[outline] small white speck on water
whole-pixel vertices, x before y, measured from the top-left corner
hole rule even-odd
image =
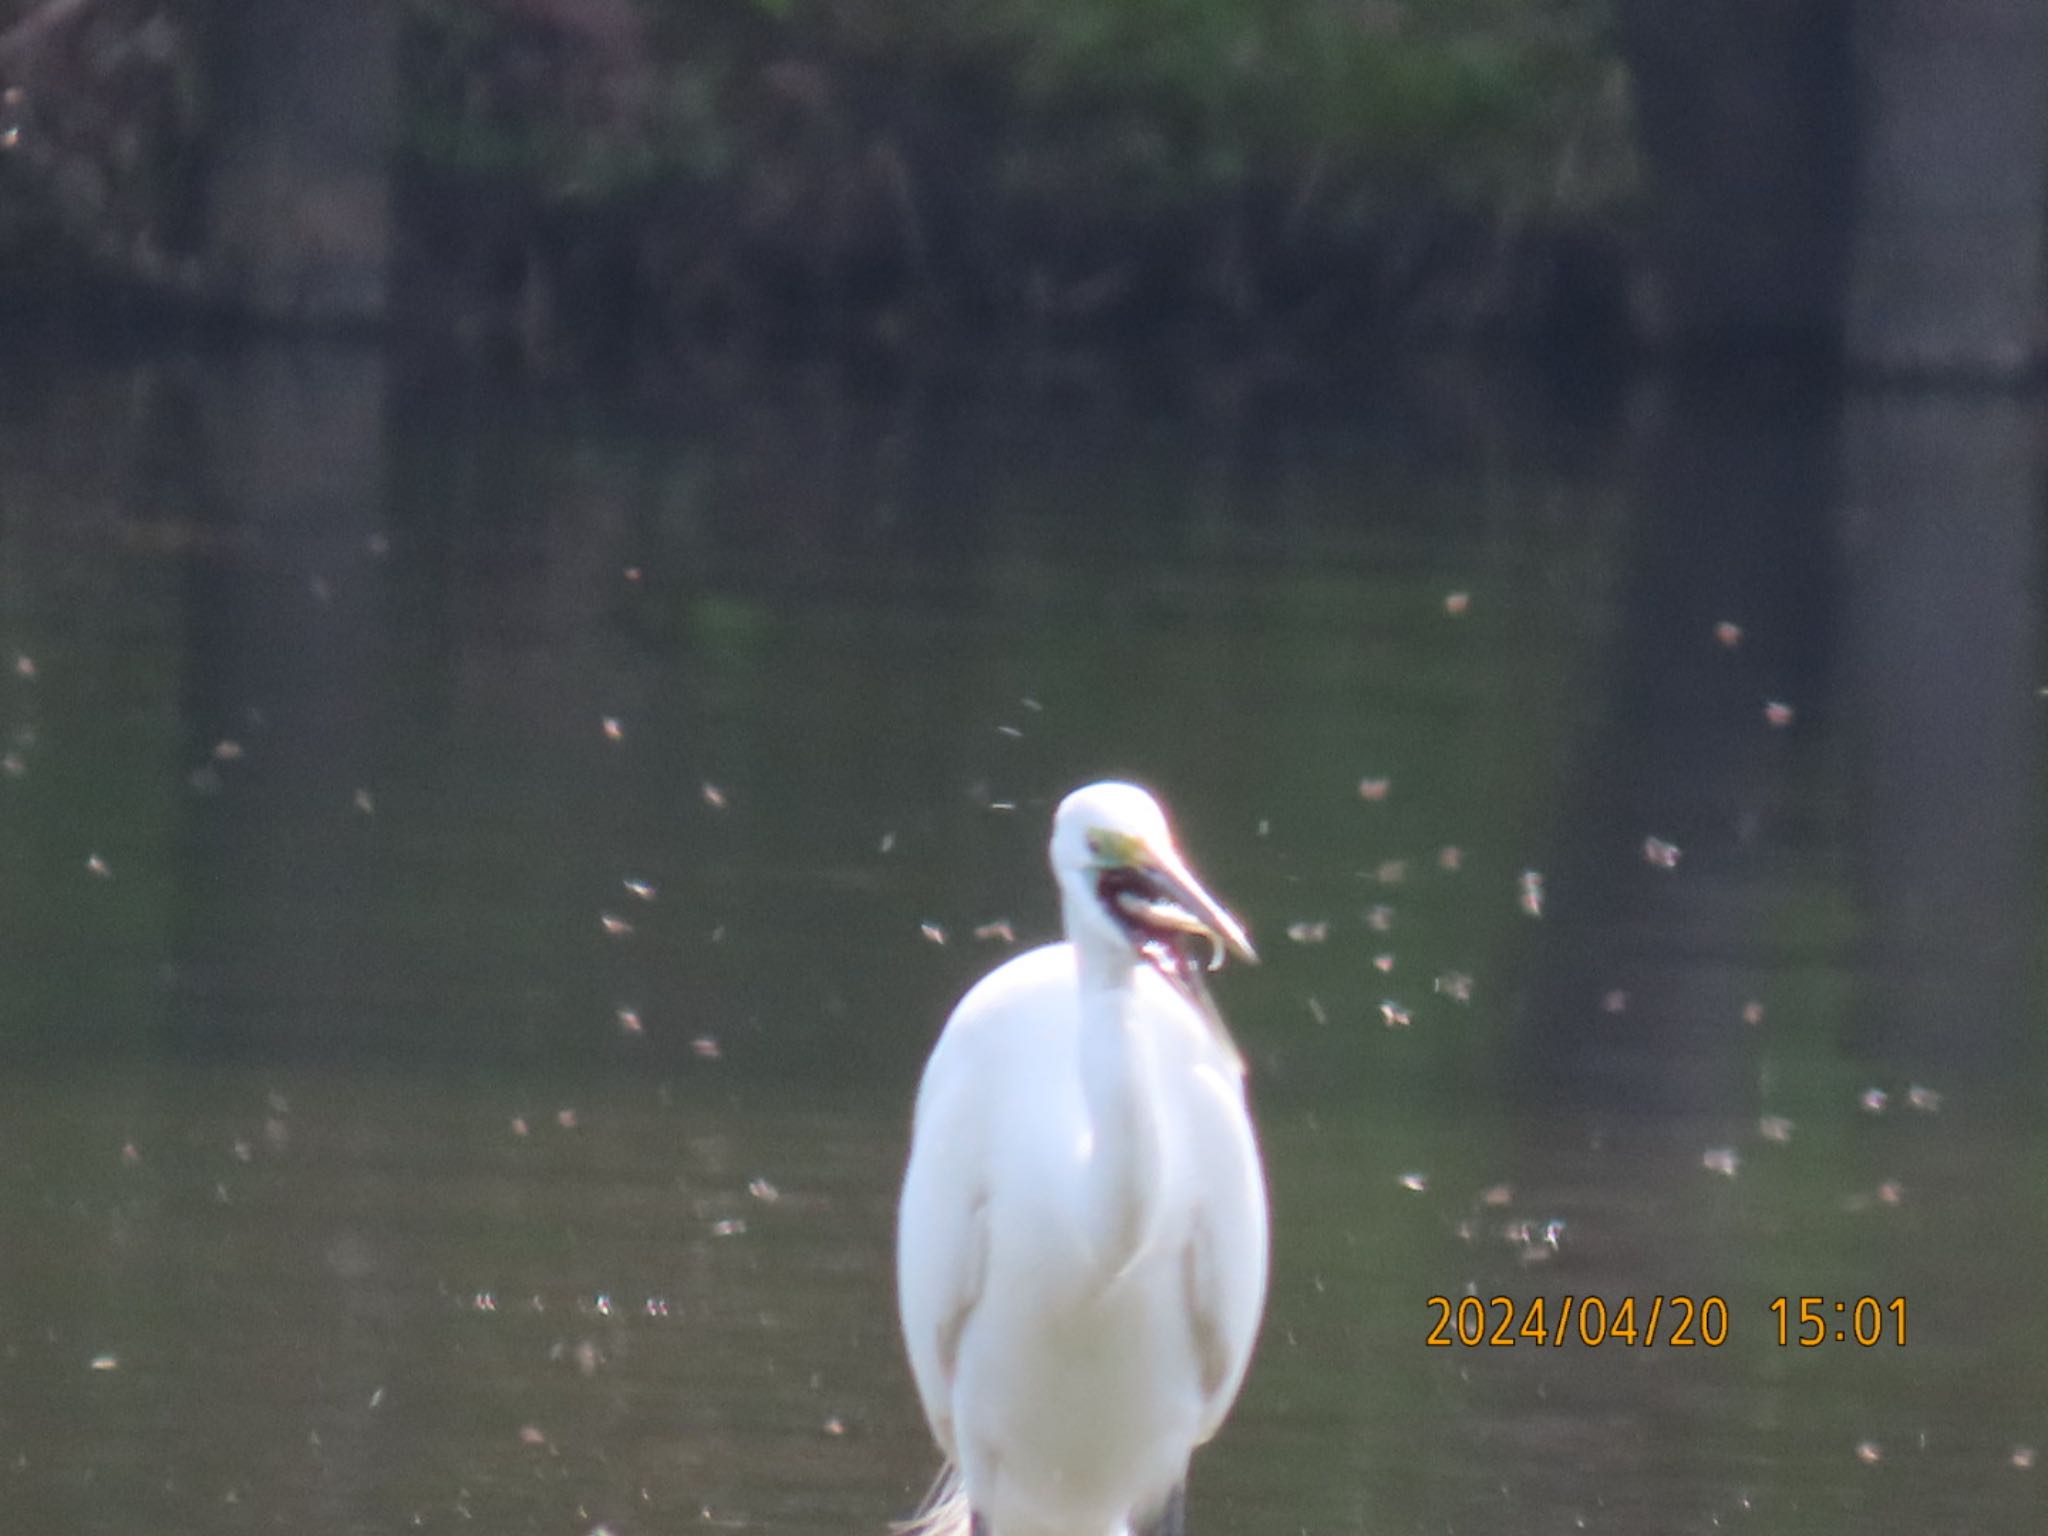
[[[1271,830],[1271,821],[1266,818],[1260,818],[1256,824],[1256,835],[1262,839],[1269,838]]]
[[[747,1229],[747,1223],[741,1218],[726,1218],[713,1223],[711,1231],[718,1236],[729,1236],[744,1235]]]
[[[826,1418],[823,1425],[823,1430],[826,1435],[834,1437],[843,1436],[846,1432],[846,1427],[842,1419],[836,1416]]]
[[[1933,1113],[1939,1111],[1944,1096],[1936,1090],[1916,1084],[1909,1087],[1907,1095],[1908,1105],[1914,1110],[1925,1113]]]
[[[1888,1108],[1889,1095],[1882,1088],[1872,1087],[1863,1091],[1858,1100],[1860,1108],[1866,1113],[1881,1114]]]
[[[524,1117],[514,1116],[509,1123],[509,1128],[512,1134],[517,1137],[527,1137],[530,1133],[530,1125]]]
[[[1855,1454],[1858,1460],[1867,1465],[1875,1465],[1883,1459],[1883,1452],[1880,1444],[1874,1440],[1862,1440],[1855,1446]]]
[[[997,941],[1005,943],[1014,943],[1016,937],[1012,925],[1006,920],[1000,919],[978,925],[973,931],[973,937],[980,942]]]
[[[1905,1195],[1904,1186],[1894,1180],[1888,1180],[1879,1184],[1875,1192],[1876,1198],[1879,1203],[1889,1207],[1896,1207],[1904,1203]]]
[[[1375,879],[1382,885],[1399,885],[1406,881],[1409,863],[1403,859],[1391,859],[1382,862],[1375,871]]]
[[[716,944],[723,943],[727,935],[727,927],[723,923],[714,926],[709,935],[709,942]]]
[[[374,1411],[381,1407],[385,1399],[386,1389],[381,1386],[373,1390],[367,1404],[368,1409]]]
[[[1513,1188],[1510,1184],[1502,1183],[1486,1188],[1480,1195],[1481,1204],[1493,1208],[1505,1207],[1513,1202]]]
[[[1319,998],[1312,995],[1306,998],[1306,1005],[1311,1016],[1319,1026],[1328,1023],[1327,1011]]]
[[[601,722],[601,728],[604,735],[608,740],[617,743],[622,742],[624,738],[624,727],[618,716],[603,716]]]
[[[91,853],[86,859],[85,866],[90,873],[99,878],[112,878],[112,870],[105,859],[97,853]]]
[[[1448,873],[1456,873],[1462,869],[1463,852],[1460,847],[1453,845],[1446,845],[1438,851],[1437,862],[1440,869]]]
[[[1604,994],[1601,1004],[1602,1011],[1609,1014],[1619,1014],[1625,1012],[1629,1003],[1629,995],[1624,989],[1611,989]]]
[[[1794,1131],[1794,1122],[1787,1117],[1776,1115],[1765,1115],[1758,1122],[1758,1132],[1765,1140],[1781,1144],[1791,1141]]]
[[[90,1362],[90,1369],[99,1372],[109,1372],[118,1370],[120,1366],[120,1361],[117,1355],[110,1353],[102,1353],[93,1357]]]
[[[1767,724],[1776,729],[1782,729],[1790,726],[1796,718],[1796,713],[1792,705],[1783,701],[1774,700],[1766,702],[1763,712]]]
[[[1372,962],[1374,968],[1382,974],[1390,974],[1396,966],[1396,956],[1390,952],[1385,952],[1374,955]]]
[[[707,781],[701,787],[701,795],[706,805],[715,810],[725,810],[729,804],[726,793],[717,785]]]
[[[1518,904],[1521,911],[1531,919],[1542,918],[1545,898],[1544,876],[1535,870],[1524,870],[1518,878]]]
[[[1645,861],[1655,867],[1668,870],[1676,868],[1682,856],[1681,850],[1677,845],[1652,835],[1646,837],[1642,846],[1642,853]]]
[[[4,772],[8,777],[18,779],[24,777],[28,771],[26,761],[19,751],[10,751],[0,758],[0,772]]]
[[[1359,779],[1358,792],[1361,799],[1369,803],[1379,803],[1386,799],[1391,789],[1391,779],[1384,776],[1371,776]]]
[[[1416,1193],[1426,1192],[1428,1186],[1428,1175],[1417,1170],[1399,1174],[1397,1181],[1401,1188]]]
[[[211,750],[211,755],[216,762],[230,762],[240,760],[244,755],[244,748],[239,742],[232,739],[222,739],[215,744]]]
[[[627,920],[612,913],[606,912],[600,914],[599,920],[602,928],[606,933],[615,937],[629,936],[635,932],[634,925]]]
[[[1384,933],[1390,931],[1394,923],[1395,910],[1391,905],[1377,904],[1365,912],[1365,920],[1368,928],[1375,932]]]
[[[2016,1445],[2012,1450],[2008,1458],[2010,1465],[2019,1470],[2032,1470],[2036,1464],[2036,1452],[2033,1446],[2025,1445]]]
[[[1461,590],[1447,593],[1443,604],[1446,615],[1452,617],[1462,616],[1469,610],[1470,596],[1468,592]]]
[[[490,1292],[485,1291],[475,1293],[472,1299],[473,1310],[490,1313],[497,1310],[498,1304],[495,1295]]]
[[[1024,733],[1020,728],[1005,724],[999,724],[996,728],[998,733],[1010,739],[1021,739]]]
[[[758,1176],[749,1181],[748,1192],[753,1198],[763,1203],[772,1204],[780,1199],[780,1192],[774,1184],[765,1178]]]
[[[1474,986],[1473,978],[1467,974],[1455,971],[1448,971],[1436,977],[1434,985],[1436,992],[1462,1004],[1469,1004]]]
[[[1397,1002],[1390,1000],[1383,1000],[1378,1007],[1385,1028],[1408,1028],[1412,1021],[1409,1011]]]
[[[1709,1171],[1731,1178],[1735,1177],[1739,1170],[1741,1160],[1738,1153],[1733,1147],[1719,1147],[1709,1149],[1702,1154],[1701,1165]]]
[[[658,889],[653,883],[640,879],[628,878],[622,881],[623,888],[634,897],[644,902],[652,902],[658,897]]]
[[[1300,944],[1318,944],[1326,941],[1329,933],[1329,923],[1325,921],[1298,921],[1287,925],[1286,934],[1290,941]]]
[[[1765,1017],[1765,1009],[1762,1001],[1752,1000],[1745,1004],[1742,1013],[1742,1019],[1745,1025],[1755,1026],[1761,1024]]]
[[[21,679],[32,681],[38,677],[38,668],[36,662],[27,654],[18,654],[14,663],[15,674]]]
[[[353,792],[352,803],[355,810],[364,815],[373,815],[375,811],[375,804],[372,792],[367,788],[358,788]]]
[[[942,926],[934,922],[926,921],[920,924],[920,932],[927,941],[935,945],[944,946],[947,941],[947,935]]]
[[[718,1039],[710,1036],[699,1036],[692,1040],[691,1047],[694,1055],[703,1060],[719,1060],[722,1056],[722,1049]]]
[[[897,838],[896,832],[892,830],[884,833],[879,841],[878,850],[883,855],[891,853],[896,846]]]
[[[1022,707],[1034,713],[1042,713],[1044,708],[1043,704],[1033,696],[1024,696],[1018,701]]]
[[[580,1122],[578,1112],[572,1107],[565,1107],[557,1110],[554,1118],[558,1127],[564,1130],[573,1130],[577,1128]]]
[[[1016,802],[1004,800],[990,801],[986,809],[993,813],[1013,813],[1017,808]]]
[[[630,1008],[618,1008],[615,1013],[615,1020],[622,1033],[636,1036],[644,1034],[645,1025],[637,1010]]]
[[[1742,626],[1731,621],[1721,620],[1714,627],[1714,638],[1725,648],[1734,649],[1741,644],[1744,634]]]

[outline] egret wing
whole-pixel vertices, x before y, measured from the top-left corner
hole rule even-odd
[[[1268,1211],[1258,1153],[1239,1078],[1231,1065],[1207,1063],[1193,1071],[1191,1146],[1196,1160],[1200,1192],[1184,1259],[1185,1288],[1191,1336],[1199,1365],[1204,1407],[1200,1438],[1205,1441],[1219,1429],[1238,1391],[1249,1363],[1264,1306],[1268,1266]]]

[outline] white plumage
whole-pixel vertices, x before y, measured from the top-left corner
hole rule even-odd
[[[1057,810],[1051,852],[1068,939],[1015,957],[979,982],[955,1008],[923,1074],[898,1226],[899,1305],[913,1372],[934,1435],[953,1469],[911,1528],[930,1536],[963,1536],[973,1515],[987,1536],[1097,1536],[1178,1527],[1188,1455],[1220,1427],[1244,1376],[1262,1311],[1267,1271],[1267,1203],[1238,1057],[1201,977],[1229,948],[1252,959],[1243,931],[1187,872],[1156,801],[1135,786],[1099,783],[1075,792]]]

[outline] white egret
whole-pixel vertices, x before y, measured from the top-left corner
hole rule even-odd
[[[1107,1536],[1180,1531],[1188,1458],[1218,1430],[1242,1382],[1263,1308],[1269,1227],[1262,1172],[1243,1087],[1243,1065],[1203,980],[1228,951],[1255,960],[1244,930],[1189,873],[1156,800],[1132,784],[1096,783],[1068,795],[1055,814],[1050,853],[1067,940],[1018,955],[978,982],[954,1009],[921,1079],[898,1228],[899,1309],[918,1391],[947,1468],[921,1514],[902,1529],[927,1536]]]

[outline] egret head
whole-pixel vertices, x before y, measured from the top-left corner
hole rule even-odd
[[[1127,783],[1105,782],[1086,786],[1069,794],[1056,811],[1050,854],[1072,938],[1127,946],[1185,988],[1192,973],[1219,967],[1228,951],[1248,961],[1257,960],[1243,927],[1198,882],[1179,853],[1161,806],[1147,791]]]

